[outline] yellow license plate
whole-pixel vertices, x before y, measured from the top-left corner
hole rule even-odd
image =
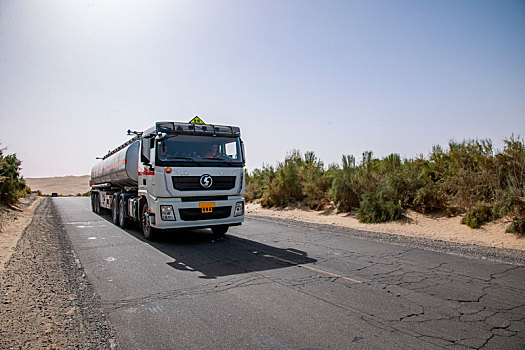
[[[202,202],[200,203],[199,204],[199,208],[201,208],[201,212],[204,213],[210,213],[212,212],[214,207],[215,207],[215,202]]]

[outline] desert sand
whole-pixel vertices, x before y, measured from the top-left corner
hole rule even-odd
[[[25,198],[20,200],[20,205],[9,207],[2,205],[0,207],[0,273],[3,269],[5,264],[9,259],[12,254],[20,235],[23,231],[30,223],[35,209],[42,198]]]
[[[25,178],[26,184],[34,191],[40,190],[43,195],[51,195],[53,192],[63,196],[82,194],[90,190],[89,180],[90,182],[90,175],[84,175],[82,176],[49,177],[47,178]]]
[[[33,213],[41,198],[34,200],[25,198],[21,200],[19,205],[11,207],[4,206],[0,206],[0,271],[2,271],[5,264],[11,256],[20,236],[25,228],[29,225],[33,217]],[[40,178],[25,178],[26,184],[31,187],[32,191],[36,191],[40,190],[42,194],[47,195],[54,193],[64,196],[82,194],[90,190],[89,182],[90,176],[85,174],[84,176],[73,176]]]

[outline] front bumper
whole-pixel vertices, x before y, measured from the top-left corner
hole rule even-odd
[[[174,199],[158,198],[155,200],[150,198],[150,204],[149,208],[154,215],[149,217],[154,217],[151,222],[151,226],[160,229],[188,228],[191,227],[209,227],[217,225],[240,225],[244,220],[244,211],[242,215],[235,216],[235,208],[237,203],[241,202],[244,209],[244,198],[240,197],[230,197],[226,200],[208,201],[200,201],[184,202],[179,199]],[[172,206],[175,220],[163,220],[161,214],[161,206]],[[212,202],[216,205],[213,207],[209,208],[209,204],[203,204]]]

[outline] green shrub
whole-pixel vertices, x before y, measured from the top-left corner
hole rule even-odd
[[[338,212],[349,212],[354,209],[359,207],[360,198],[355,179],[357,170],[354,157],[350,155],[342,155],[342,161],[343,165],[341,169],[336,168],[332,168],[332,181],[330,191],[330,197],[336,205],[338,209]]]
[[[268,192],[271,181],[275,178],[275,169],[271,166],[263,165],[263,169],[255,169],[252,175],[246,173],[246,189],[245,198],[248,202],[256,200],[262,198],[264,193]]]
[[[485,205],[480,202],[478,202],[473,208],[468,211],[465,216],[462,220],[462,224],[464,224],[474,229],[480,228],[482,224],[491,221],[492,217],[492,211],[490,206]]]
[[[499,218],[508,215],[516,214],[516,216],[520,216],[519,214],[525,206],[523,202],[524,198],[519,195],[521,195],[521,191],[515,187],[510,186],[506,188],[501,190],[496,193],[496,198],[493,204],[492,209],[492,213],[495,218]]]
[[[25,186],[22,193],[23,193],[24,196],[28,194],[31,194],[32,192],[31,188],[29,186],[25,185]]]
[[[446,168],[443,175],[442,190],[447,196],[449,205],[456,206],[467,209],[472,207],[479,201],[490,203],[494,198],[496,190],[499,188],[500,180],[494,158],[493,152],[493,148],[491,140],[469,140],[459,143],[451,141],[449,144],[449,150],[446,159]]]
[[[293,150],[286,158],[284,163],[279,163],[276,169],[274,178],[270,182],[267,190],[263,195],[261,199],[261,205],[264,207],[274,207],[272,206],[285,207],[291,203],[293,203],[301,200],[305,197],[302,191],[300,173],[303,162],[302,158],[298,150]]]
[[[496,163],[500,179],[499,187],[496,192],[493,211],[497,217],[509,215],[516,219],[525,218],[525,144],[518,138],[513,136],[504,140],[505,144],[504,151],[496,156]]]
[[[521,235],[525,235],[525,219],[524,218],[520,219],[514,219],[509,227],[506,231],[508,233],[515,233]]]
[[[412,209],[422,213],[426,213],[446,209],[446,199],[440,188],[443,175],[441,166],[429,160],[425,160],[422,155],[414,160],[409,160],[405,161],[401,176],[406,179],[407,184],[407,188],[403,205],[404,207]]]
[[[0,149],[0,202],[12,204],[16,203],[20,197],[25,195],[26,191],[26,186],[24,181],[20,174],[20,169],[21,161],[17,159],[16,154],[3,156],[3,151],[6,149]]]
[[[302,193],[305,197],[306,203],[311,209],[320,210],[329,202],[328,197],[328,189],[330,188],[332,179],[331,179],[330,174],[325,172],[323,162],[318,159],[313,152],[305,152],[304,161],[301,168],[300,176]]]
[[[469,140],[461,142],[450,141],[447,150],[435,145],[427,159],[421,155],[413,159],[403,159],[396,153],[380,159],[374,157],[371,151],[364,152],[359,166],[353,155],[342,155],[342,167],[333,164],[326,170],[322,161],[312,152],[306,152],[303,159],[298,150],[293,150],[277,167],[265,166],[261,169],[255,169],[252,174],[246,174],[246,201],[260,199],[262,205],[267,207],[278,206],[283,207],[295,202],[304,200],[312,209],[320,209],[331,200],[337,207],[338,212],[350,212],[356,209],[361,220],[367,222],[379,222],[399,219],[405,209],[410,209],[425,213],[438,210],[450,216],[466,212],[465,224],[476,228],[484,223],[499,217],[510,216],[515,220],[525,218],[525,146],[522,139],[512,136],[506,140],[503,152],[494,152],[491,140]]]
[[[338,208],[338,212],[349,212],[359,207],[362,199],[362,194],[367,191],[372,192],[376,191],[381,181],[380,162],[378,159],[374,159],[372,151],[367,151],[363,153],[361,165],[356,166],[354,156],[343,155],[343,166],[340,172],[333,175],[333,180],[330,192],[331,197]]]
[[[419,178],[412,171],[412,170],[408,164],[403,166],[400,164],[394,168],[385,168],[385,172],[381,176],[378,186],[378,191],[386,191],[389,195],[389,199],[394,200],[402,205],[406,207],[411,207],[417,192],[417,190],[422,184]],[[383,162],[389,163],[392,155],[380,161],[382,166],[384,167]]]
[[[377,193],[366,192],[362,196],[359,208],[357,212],[357,216],[360,222],[371,223],[377,223],[397,220],[401,218],[404,212],[404,211],[400,204],[395,202],[392,198],[389,198],[382,193],[381,192]]]

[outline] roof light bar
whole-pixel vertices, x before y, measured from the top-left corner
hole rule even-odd
[[[183,123],[175,122],[159,122],[156,124],[157,132],[169,133],[184,134],[214,135],[221,136],[240,137],[240,128],[238,127],[218,125],[206,124]]]

